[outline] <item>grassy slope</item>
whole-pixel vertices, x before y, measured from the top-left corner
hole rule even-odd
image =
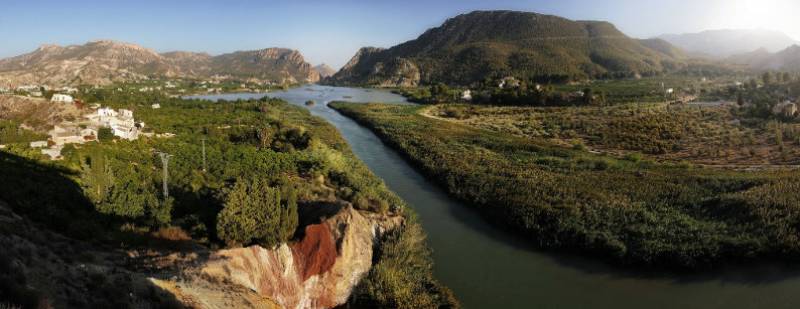
[[[791,259],[800,257],[800,246],[797,241],[800,212],[795,201],[800,197],[797,174],[789,172],[758,173],[742,173],[655,164],[647,161],[619,160],[554,146],[545,143],[428,118],[417,114],[422,107],[367,104],[333,103],[332,107],[368,126],[386,141],[402,152],[455,196],[476,205],[487,215],[527,235],[540,246],[593,253],[618,261],[638,264],[689,267],[706,266],[722,260],[777,256]]]

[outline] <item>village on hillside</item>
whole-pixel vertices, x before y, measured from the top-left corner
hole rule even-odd
[[[39,149],[43,155],[47,155],[51,160],[58,160],[62,158],[62,151],[67,144],[83,144],[94,141],[98,141],[104,138],[117,138],[125,140],[135,140],[142,136],[156,136],[156,134],[143,132],[146,123],[135,120],[133,111],[126,109],[115,109],[108,107],[104,107],[99,104],[85,104],[71,95],[77,93],[78,89],[67,87],[57,89],[58,93],[51,93],[49,101],[43,98],[28,97],[19,95],[6,95],[11,98],[16,97],[24,104],[37,104],[41,110],[42,104],[51,105],[53,110],[58,114],[68,113],[68,117],[58,117],[55,123],[50,123],[51,129],[40,128],[40,132],[46,131],[47,139],[35,140],[28,143],[29,147]],[[32,85],[23,87],[35,92],[42,91],[43,86]],[[160,104],[154,103],[151,108],[156,109],[160,108]],[[171,134],[162,134],[157,137],[168,136]],[[0,145],[1,149],[7,145]],[[18,86],[15,91],[20,91]],[[25,124],[20,125],[27,128]]]
[[[125,109],[116,110],[98,105],[90,106],[91,113],[87,114],[81,119],[73,121],[63,121],[48,132],[48,140],[30,142],[30,148],[41,148],[42,154],[48,155],[51,159],[56,160],[61,158],[61,152],[66,144],[81,144],[97,140],[104,130],[114,136],[127,140],[134,140],[138,139],[145,124],[141,122],[136,122],[132,111]],[[73,104],[74,100],[70,95],[57,94],[52,97],[51,102],[55,104]]]

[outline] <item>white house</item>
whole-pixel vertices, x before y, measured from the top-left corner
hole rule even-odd
[[[156,104],[152,104],[151,107],[153,109],[160,109],[161,107],[159,103],[154,103]]]
[[[133,112],[130,110],[124,109],[120,109],[119,112],[119,117],[126,118],[130,118],[130,120],[133,120]]]
[[[38,85],[21,85],[23,86],[18,86],[16,89],[19,91],[31,92],[32,91],[38,91],[42,88]]]
[[[471,101],[472,99],[472,97],[471,90],[466,90],[462,92],[461,99],[467,101]]]
[[[41,154],[48,155],[51,159],[52,160],[56,160],[61,159],[61,151],[63,148],[63,146],[55,146],[51,148],[45,148],[41,150]]]
[[[69,94],[73,94],[78,92],[79,91],[77,88],[66,86],[60,88],[58,88],[57,91],[62,92]]]
[[[98,108],[96,113],[84,116],[97,127],[106,127],[111,129],[114,135],[124,139],[134,140],[138,138],[139,133],[144,126],[144,122],[136,123],[132,111],[125,109],[120,109],[116,111],[110,108],[105,107],[103,108]],[[97,135],[95,131],[95,136]]]
[[[54,94],[51,99],[51,102],[65,103],[69,104],[74,102],[74,100],[72,96],[64,94]]]
[[[33,141],[35,142],[31,142],[30,145],[31,148],[41,148],[49,146],[47,141]]]

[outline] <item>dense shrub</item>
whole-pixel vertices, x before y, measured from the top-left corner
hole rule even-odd
[[[219,214],[217,220],[217,232],[219,237],[231,245],[243,245],[258,244],[269,248],[286,241],[293,236],[298,224],[297,204],[294,192],[290,190],[286,199],[281,199],[281,189],[268,186],[267,182],[259,178],[248,179],[240,179],[226,192],[224,208]]]
[[[778,256],[799,258],[796,226],[800,226],[800,209],[796,208],[798,178],[794,172],[743,172],[709,169],[695,169],[640,160],[635,155],[623,160],[549,144],[544,141],[517,137],[429,118],[416,114],[424,107],[334,103],[333,107],[374,129],[387,142],[397,148],[456,197],[476,205],[489,217],[515,229],[540,246],[586,251],[619,261],[653,265],[697,267],[726,259]]]

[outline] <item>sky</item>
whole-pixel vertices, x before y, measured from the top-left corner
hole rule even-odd
[[[80,1],[46,0],[0,0],[0,59],[32,51],[42,44],[80,44],[97,39],[110,39],[138,44],[162,52],[178,50],[207,52],[213,55],[240,50],[248,50],[272,47],[286,47],[300,50],[311,64],[326,63],[338,69],[362,46],[389,47],[415,38],[427,29],[439,25],[450,17],[475,10],[518,10],[557,15],[576,20],[605,20],[613,23],[621,30],[632,37],[647,38],[666,33],[696,32],[711,29],[765,29],[781,31],[800,40],[800,0],[501,0],[362,0],[336,0],[274,1],[234,0],[219,1],[199,0]]]

